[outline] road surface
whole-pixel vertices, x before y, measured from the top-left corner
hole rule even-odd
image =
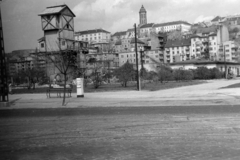
[[[163,106],[159,107],[119,107],[113,108],[109,107],[99,108],[86,108],[56,109],[32,109],[0,110],[0,151],[1,159],[36,160],[70,160],[75,159],[92,160],[158,160],[156,159],[166,160],[240,160],[240,106],[168,106],[166,107]]]

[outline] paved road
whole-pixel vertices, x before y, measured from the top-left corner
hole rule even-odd
[[[70,159],[101,160],[112,159],[125,160],[152,160],[150,159],[173,160],[236,160],[240,160],[240,106],[164,106],[160,107],[126,107],[84,108],[36,109],[0,110],[0,151],[1,159],[36,160],[66,160]]]

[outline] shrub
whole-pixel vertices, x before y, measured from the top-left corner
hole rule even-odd
[[[219,72],[219,69],[215,68],[211,68],[213,69],[210,69],[210,78],[213,79],[219,79],[224,77],[224,72],[223,74],[220,70]]]
[[[193,77],[193,72],[191,70],[187,70],[177,69],[179,70],[174,70],[173,75],[173,76],[176,81],[180,81],[184,80],[188,81],[193,79],[194,75]]]
[[[158,71],[158,78],[161,83],[163,83],[163,81],[169,81],[173,79],[172,70],[169,66],[162,65],[162,67],[161,65]]]
[[[204,67],[201,67],[197,68],[194,72],[194,79],[209,79],[210,77],[210,70],[208,68]]]
[[[194,76],[192,71],[190,70],[183,70],[183,74],[181,75],[183,75],[183,79],[181,80],[185,80],[188,81],[193,80]]]

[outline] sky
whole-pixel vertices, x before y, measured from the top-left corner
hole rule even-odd
[[[240,4],[240,0],[4,0],[1,3],[1,8],[3,28],[5,51],[7,54],[14,50],[29,49],[35,49],[39,38],[43,37],[43,32],[41,26],[41,21],[39,15],[46,7],[51,6],[65,4],[73,11],[76,16],[74,22],[75,31],[79,31],[100,28],[105,29],[113,34],[119,31],[125,31],[130,28],[133,28],[134,23],[139,24],[139,11],[142,5],[144,6],[147,12],[147,19],[148,23],[158,23],[182,20],[191,23],[195,23],[212,19],[216,16],[222,16],[240,14],[239,8]]]

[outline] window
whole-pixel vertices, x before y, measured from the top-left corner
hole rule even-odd
[[[62,46],[65,46],[65,41],[62,41]]]
[[[67,29],[69,29],[69,24],[66,25]]]
[[[121,58],[124,58],[124,55],[121,55]]]
[[[41,48],[44,48],[44,43],[41,43]]]

